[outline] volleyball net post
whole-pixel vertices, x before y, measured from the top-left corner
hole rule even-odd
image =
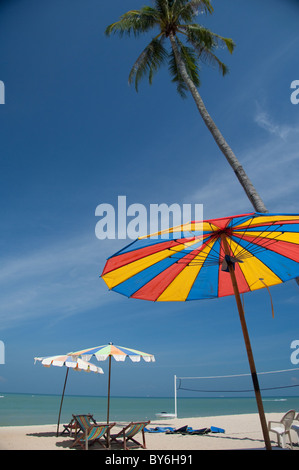
[[[174,375],[174,410],[175,418],[177,418],[177,387],[176,383],[177,377],[178,376]]]

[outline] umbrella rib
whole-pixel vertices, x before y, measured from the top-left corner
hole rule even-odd
[[[219,254],[215,248],[215,243],[218,239],[212,236],[209,242],[209,244],[211,243],[212,245],[208,254],[209,255],[201,255],[202,259],[201,263],[200,260],[192,262],[192,266],[197,265],[217,265],[219,264]]]
[[[280,241],[276,238],[280,236],[280,233],[278,233],[275,238],[269,239],[265,238],[261,244],[260,245],[256,245],[255,243],[255,247],[254,252],[257,253],[264,250],[264,249],[268,249],[272,244],[279,242]],[[259,238],[261,237],[256,237],[253,241],[248,243],[254,244],[252,243]]]
[[[255,254],[265,250],[270,245],[278,241],[280,241],[275,238],[270,239],[266,238],[265,237],[261,245],[255,245],[255,241],[259,239],[263,233],[265,233],[269,230],[265,229],[255,236],[252,241],[248,241],[246,245],[242,248],[238,254],[238,257],[242,257],[246,252],[248,252],[252,255],[256,255]],[[245,229],[243,235],[244,236],[238,237],[237,233],[233,235],[237,237],[242,240],[243,240],[245,235]],[[266,228],[270,228],[273,224],[271,224]],[[276,237],[280,236],[280,233],[277,233]],[[277,228],[277,229],[282,226],[280,224]],[[248,256],[243,256],[246,257],[250,257]],[[273,229],[272,234],[274,231]]]
[[[247,230],[249,226],[250,227],[253,222],[254,218],[251,218],[251,220],[248,226],[247,225]],[[245,251],[245,249],[241,250],[241,252],[237,255],[239,256],[241,255],[242,257],[242,251]],[[244,229],[243,238],[245,235],[245,231]],[[243,239],[241,236],[241,240]]]
[[[197,249],[196,249],[187,253],[183,258],[179,258],[177,262],[179,264],[184,264],[187,266],[192,266],[201,265],[205,264],[205,263],[207,259],[207,255],[206,254],[202,254],[202,250],[198,250],[198,253],[195,260],[192,254],[193,253],[197,251]],[[207,246],[210,242],[214,243],[210,249],[209,256],[209,264],[219,264],[219,255],[217,251],[215,250],[214,245],[215,240],[213,240],[213,236],[211,236],[211,240],[207,243],[204,245]],[[188,256],[192,257],[192,259],[188,260]],[[215,255],[211,254],[211,252],[215,252]],[[174,255],[170,256],[175,259]],[[171,247],[169,250],[171,251]]]
[[[245,253],[247,252],[251,253],[247,248],[251,243],[252,245],[252,242],[248,242],[246,246],[242,249],[241,250],[238,254],[238,257],[242,256],[244,252]],[[238,237],[242,240],[245,235],[246,231],[251,225],[253,222],[254,218],[252,218],[250,222],[246,228],[246,230],[244,228],[243,235],[242,237]],[[233,253],[235,254],[234,251]],[[248,255],[247,257],[249,257]]]

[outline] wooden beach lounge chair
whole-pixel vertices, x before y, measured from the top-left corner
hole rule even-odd
[[[116,423],[104,424],[98,424],[90,423],[87,415],[73,415],[75,420],[78,424],[78,428],[82,431],[75,439],[71,447],[76,447],[74,446],[79,445],[86,450],[88,450],[88,445],[94,444],[97,440],[103,447],[108,448],[109,444],[107,436],[108,432]]]
[[[290,444],[292,449],[293,449],[290,431],[296,413],[295,410],[289,410],[282,418],[279,422],[273,421],[269,421],[268,424],[268,428],[270,432],[273,432],[277,434],[278,444],[279,447],[285,448],[286,446],[286,436],[290,437],[289,438]]]
[[[73,416],[73,417],[69,424],[65,425],[63,425],[64,429],[61,434],[62,435],[68,434],[68,435],[72,436],[73,430],[75,433],[75,437],[79,430],[85,431],[83,430],[80,423],[84,423],[84,427],[87,427],[93,424],[97,424],[92,414],[89,414],[85,415],[79,415]]]
[[[131,422],[126,426],[118,433],[110,436],[111,443],[115,442],[123,446],[124,450],[141,447],[144,449],[146,449],[145,435],[144,428],[151,422],[149,421],[145,422]],[[140,432],[142,433],[143,442],[142,444],[133,438]],[[135,444],[128,447],[127,444],[130,440]]]

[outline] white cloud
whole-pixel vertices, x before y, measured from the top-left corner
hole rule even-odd
[[[203,215],[204,219],[221,217],[231,215],[235,215],[239,213],[252,212],[254,211],[244,192],[229,166],[225,171],[221,172],[221,174],[217,171],[208,179],[204,185],[201,184],[199,188],[193,194],[186,196],[186,201],[194,203],[203,203]]]
[[[28,320],[37,319],[43,316],[48,316],[57,319],[76,314],[83,313],[90,309],[100,306],[108,301],[108,289],[99,277],[103,268],[111,246],[110,241],[100,241],[89,236],[68,240],[62,243],[45,247],[41,250],[32,252],[14,259],[9,258],[3,261],[0,270],[0,288],[1,292],[0,315],[1,330],[12,326],[19,325]]]
[[[281,139],[286,140],[289,133],[294,131],[294,129],[288,126],[282,125],[280,125],[276,123],[272,120],[267,112],[260,110],[256,114],[255,118],[255,122],[261,127],[270,133],[279,136]]]
[[[254,121],[266,130],[265,137],[262,144],[253,143],[251,148],[246,152],[237,155],[247,174],[270,212],[299,213],[299,202],[298,198],[299,188],[298,178],[299,172],[299,152],[298,148],[299,132],[299,126],[280,124],[274,122],[267,113],[259,109]],[[215,170],[206,183],[193,193],[188,195],[186,199],[204,204],[204,218],[232,215],[240,213],[253,212],[254,210],[245,193],[228,163],[221,171]]]

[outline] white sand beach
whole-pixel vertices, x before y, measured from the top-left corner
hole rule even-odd
[[[148,428],[163,427],[171,427],[177,429],[187,424],[195,430],[213,426],[224,429],[226,433],[210,433],[203,435],[192,435],[157,433],[145,433],[147,449],[151,451],[194,450],[253,450],[265,448],[258,414],[237,415],[176,419],[162,419],[151,422]],[[0,450],[71,450],[72,437],[65,435],[56,436],[56,425],[39,425],[37,426],[20,426],[0,427]],[[270,413],[266,415],[266,420],[281,420],[282,413]],[[299,450],[298,437],[295,432],[291,431],[293,446],[293,450]],[[273,449],[277,449],[277,442],[275,434],[269,433]],[[95,443],[89,450],[104,450],[101,445]],[[121,428],[120,424],[115,427],[113,433]],[[287,450],[291,448],[287,438]],[[64,428],[61,424],[60,431]]]

